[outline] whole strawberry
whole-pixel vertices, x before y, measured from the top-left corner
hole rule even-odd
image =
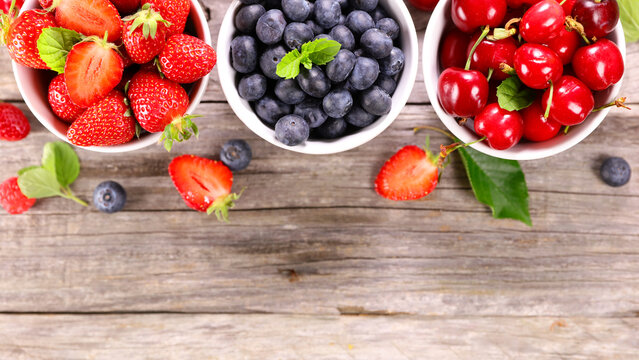
[[[123,43],[129,56],[134,63],[143,64],[151,61],[164,47],[166,40],[167,26],[170,25],[160,14],[151,8],[150,4],[144,4],[141,10],[135,14],[123,19],[124,24],[123,29]]]
[[[130,112],[130,110],[126,104],[124,95],[119,91],[113,90],[104,98],[86,110],[81,116],[77,118],[69,128],[67,132],[67,137],[72,144],[80,146],[110,146],[122,144],[129,142],[135,135],[135,121]]]
[[[53,2],[53,0],[39,0],[39,2],[40,6],[44,9],[47,9],[52,6]]]
[[[18,63],[25,66],[38,69],[50,69],[40,57],[37,47],[37,41],[43,29],[57,26],[53,15],[47,11],[41,10],[29,10],[24,12],[15,19],[16,9],[11,9],[8,14],[4,14],[0,15],[2,42],[7,48],[12,59]]]
[[[140,6],[140,0],[110,0],[113,4],[121,14],[128,14],[132,13],[137,10]]]
[[[157,11],[161,14],[162,18],[171,23],[169,28],[167,37],[177,34],[180,34],[184,32],[185,27],[190,11],[190,0],[142,0],[140,4],[149,4]]]
[[[28,198],[23,194],[19,187],[17,177],[12,177],[0,184],[0,205],[10,214],[22,214],[32,207],[35,203],[37,199]]]
[[[12,104],[4,103],[0,103],[0,140],[13,141],[17,141],[25,138],[30,133],[30,125],[26,117],[21,110]]]
[[[200,39],[186,34],[180,34],[172,36],[168,39],[164,48],[158,57],[163,74],[168,78],[179,83],[191,83],[207,75],[212,70],[216,63],[216,54],[213,48]]]
[[[71,100],[64,77],[64,74],[58,74],[51,82],[48,89],[48,98],[49,104],[54,113],[62,120],[68,123],[71,123],[79,117],[86,109],[86,108],[77,105]]]

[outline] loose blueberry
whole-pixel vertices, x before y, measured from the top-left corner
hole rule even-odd
[[[392,105],[392,100],[390,96],[384,90],[377,86],[373,86],[373,87],[365,91],[361,95],[361,105],[364,110],[371,114],[381,116],[389,113],[391,109]]]
[[[373,11],[378,5],[378,0],[350,0],[352,7],[356,9],[361,10],[368,12]]]
[[[255,107],[255,111],[258,117],[268,124],[271,125],[275,124],[279,119],[286,115],[291,113],[291,106],[284,103],[267,95],[261,99],[256,102]]]
[[[342,118],[329,118],[324,124],[317,129],[316,133],[321,137],[325,139],[335,139],[340,137],[344,135],[347,129],[347,125],[346,121]]]
[[[388,16],[387,12],[382,8],[378,6],[376,9],[371,12],[370,13],[374,21],[376,22],[384,18],[387,18]]]
[[[283,12],[287,17],[293,21],[301,22],[306,20],[311,12],[311,4],[306,0],[282,0],[281,4]]]
[[[627,161],[622,158],[618,157],[612,157],[605,160],[601,166],[600,170],[601,176],[604,182],[610,186],[615,187],[619,187],[624,185],[628,183],[631,177],[631,168]]]
[[[367,30],[361,37],[360,42],[361,49],[362,47],[365,50],[367,54],[376,59],[381,59],[389,56],[393,48],[393,42],[391,38],[385,33],[377,28]]]
[[[384,18],[376,21],[376,27],[388,35],[392,39],[394,40],[398,38],[400,33],[400,29],[399,25],[396,21],[391,18]]]
[[[288,115],[281,118],[277,123],[275,127],[275,135],[276,139],[285,145],[290,146],[298,145],[304,142],[308,139],[310,132],[310,128],[307,122],[302,117],[295,115]]]
[[[325,75],[321,68],[317,66],[313,66],[310,70],[303,68],[301,69],[300,73],[296,79],[301,89],[306,93],[311,96],[318,98],[322,98],[330,91],[331,87],[330,81]]]
[[[374,122],[378,117],[375,115],[369,113],[364,110],[359,106],[354,106],[351,110],[345,117],[346,122],[354,126],[361,128],[368,126]]]
[[[127,197],[126,192],[122,186],[116,182],[112,181],[106,181],[99,184],[95,189],[93,195],[93,201],[96,208],[100,211],[106,213],[113,213],[122,210],[126,202]]]
[[[338,25],[333,27],[329,33],[330,37],[341,44],[341,49],[352,50],[354,49],[356,44],[355,39],[353,34],[346,26],[342,25]]]
[[[238,87],[238,92],[242,98],[248,101],[254,101],[258,100],[264,96],[267,90],[267,78],[260,74],[251,74],[243,77],[240,81]]]
[[[377,79],[380,72],[379,65],[377,61],[373,59],[366,57],[361,56],[357,58],[355,65],[353,69],[349,78],[350,85],[354,88],[358,90],[365,90],[372,86]]]
[[[383,74],[380,74],[375,84],[376,85],[383,89],[386,93],[390,95],[394,94],[395,91],[397,87],[397,82],[390,76],[386,75],[382,73]]]
[[[261,16],[265,14],[266,10],[262,5],[258,4],[250,5],[241,8],[236,15],[235,20],[235,25],[238,31],[245,33],[253,33],[255,30],[257,22]]]
[[[320,126],[328,119],[328,115],[324,112],[322,106],[322,102],[318,99],[313,98],[309,98],[297,105],[296,105],[294,110],[294,114],[304,118],[308,123],[310,128],[316,128]]]
[[[287,50],[281,45],[277,45],[269,48],[261,55],[259,63],[260,63],[260,67],[265,76],[271,79],[280,79],[276,72],[277,72],[277,66],[281,59],[287,54]]]
[[[231,41],[231,60],[233,68],[238,72],[243,73],[249,73],[254,71],[257,65],[257,56],[258,52],[256,40],[250,36],[238,36]]]
[[[291,105],[295,105],[300,103],[305,100],[306,96],[305,92],[301,90],[298,84],[295,80],[289,79],[283,79],[278,81],[275,87],[274,91],[279,100],[287,104]]]
[[[249,164],[252,159],[252,151],[248,143],[243,140],[236,139],[226,142],[222,147],[220,157],[221,161],[232,171],[239,171],[245,169]]]
[[[275,44],[281,40],[286,26],[287,24],[284,15],[281,10],[273,9],[268,11],[263,15],[259,19],[256,26],[256,33],[261,42],[268,45]]]
[[[306,24],[311,28],[314,34],[315,35],[319,35],[323,33],[324,29],[315,22],[316,21],[310,20],[308,20],[304,23]]]
[[[352,31],[356,38],[358,38],[365,32],[370,29],[375,27],[375,23],[370,15],[366,12],[359,10],[355,10],[350,13],[346,18],[346,26]]]
[[[391,50],[390,56],[386,57],[379,60],[380,69],[382,73],[389,76],[393,76],[399,74],[403,70],[405,63],[405,56],[402,50],[396,47]]]
[[[303,23],[295,22],[286,26],[283,37],[285,43],[289,49],[296,49],[300,50],[303,44],[312,40],[314,36],[313,29],[312,31],[311,27]]]
[[[331,28],[339,24],[341,14],[341,7],[338,1],[334,0],[317,0],[315,3],[315,19],[316,23],[326,29]]]
[[[326,66],[326,74],[329,79],[334,82],[342,82],[346,80],[351,73],[355,65],[357,58],[351,51],[347,50],[340,50],[336,56],[333,61],[329,62]]]
[[[350,92],[344,89],[338,89],[330,92],[324,97],[323,102],[323,107],[324,111],[329,117],[338,118],[342,118],[350,111],[353,106],[353,98]]]

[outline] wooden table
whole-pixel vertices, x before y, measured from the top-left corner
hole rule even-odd
[[[636,359],[639,355],[639,151],[637,112],[613,111],[599,129],[574,149],[549,159],[522,163],[530,189],[533,229],[511,220],[493,220],[488,209],[475,200],[457,157],[444,174],[438,190],[422,201],[396,203],[379,198],[372,189],[373,178],[384,161],[404,144],[423,144],[424,136],[411,133],[416,125],[441,125],[427,100],[421,74],[410,101],[398,119],[385,133],[361,148],[334,156],[312,157],[286,152],[259,139],[240,122],[226,104],[215,74],[198,112],[204,115],[200,140],[177,146],[171,156],[158,146],[127,154],[105,155],[79,150],[83,170],[73,189],[87,200],[98,183],[109,178],[122,183],[130,197],[125,211],[109,216],[62,199],[45,199],[23,216],[0,215],[0,359],[381,359]],[[186,152],[216,158],[222,143],[231,138],[246,138],[255,152],[250,168],[235,175],[236,188],[248,187],[227,226],[185,207],[166,173],[171,157]],[[34,128],[27,139],[18,143],[0,142],[0,178],[12,177],[18,169],[38,162],[43,144],[56,139],[28,113],[11,74],[8,56],[1,52],[0,97],[26,111]],[[602,158],[612,155],[626,157],[637,172],[630,184],[617,190],[602,184],[597,170]],[[206,0],[214,39],[228,1]],[[624,93],[637,101],[639,69],[628,69]],[[629,46],[628,64],[639,62],[639,45]],[[426,16],[416,12],[414,16],[422,39]],[[446,139],[434,135],[432,141],[438,144]]]

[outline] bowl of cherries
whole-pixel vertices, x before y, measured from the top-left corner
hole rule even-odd
[[[423,68],[428,95],[436,112],[446,127],[464,143],[477,142],[471,146],[486,154],[500,158],[518,160],[540,159],[560,153],[579,143],[599,126],[612,107],[624,107],[624,98],[617,99],[625,69],[626,46],[622,27],[619,21],[619,7],[615,0],[442,0],[433,13],[425,37],[425,44],[439,44],[439,52],[428,51],[424,45]]]

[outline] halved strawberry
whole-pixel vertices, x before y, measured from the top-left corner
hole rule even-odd
[[[437,164],[437,158],[434,158],[431,154],[416,146],[410,145],[402,148],[385,163],[378,175],[375,182],[375,189],[379,195],[385,198],[398,201],[419,199],[428,195],[434,190],[438,183],[438,178],[439,170]]]
[[[233,173],[223,163],[216,161],[192,155],[183,155],[173,159],[170,164],[168,170],[172,180],[175,186],[187,205],[193,209],[202,212],[206,212],[210,214],[214,212],[219,220],[228,221],[228,210],[234,207],[234,202],[241,196],[231,192],[233,181]]]
[[[115,42],[121,38],[121,19],[117,9],[109,0],[53,0],[53,6],[56,10],[55,15],[56,22],[61,26],[78,32],[87,36],[97,36],[101,38],[107,33],[109,42]]]
[[[105,96],[118,85],[122,77],[123,71],[123,63],[122,58],[116,50],[116,46],[96,37],[89,37],[84,41],[74,45],[67,57],[64,74],[69,94],[74,103],[83,107],[88,107]]]

